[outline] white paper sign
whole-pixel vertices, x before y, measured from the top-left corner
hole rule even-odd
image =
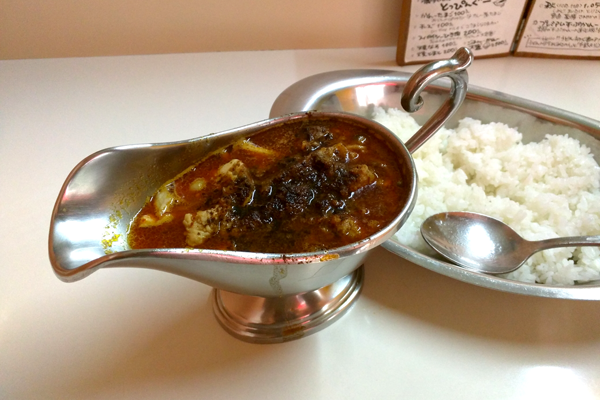
[[[410,23],[406,40],[406,47],[404,59],[406,63],[448,58],[460,47],[468,47],[473,51],[475,56],[480,56],[509,53],[511,49],[524,10],[525,0],[411,0]]]
[[[600,0],[559,0],[555,1],[537,0],[532,8],[526,25],[517,49],[517,53],[521,52],[570,56],[596,57],[600,56]]]

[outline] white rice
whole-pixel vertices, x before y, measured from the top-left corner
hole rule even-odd
[[[429,216],[444,211],[470,211],[486,214],[504,221],[526,239],[535,240],[563,236],[586,235],[600,235],[600,168],[587,148],[569,136],[548,135],[540,142],[523,144],[521,133],[501,123],[484,124],[474,119],[466,118],[453,130],[442,129],[421,148],[413,154],[419,177],[418,198],[414,211],[395,237],[399,242],[420,252],[433,255],[433,251],[423,240],[419,231],[421,224]],[[553,249],[537,253],[520,268],[504,277],[524,282],[565,285],[600,279],[600,249],[595,247]],[[411,116],[400,110],[375,108],[371,117],[387,127],[405,141],[420,127]]]

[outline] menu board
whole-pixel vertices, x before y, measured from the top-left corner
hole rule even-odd
[[[524,28],[516,48],[515,55],[522,56],[580,58],[600,59],[600,0],[533,0]]]
[[[397,61],[399,65],[422,63],[448,58],[460,47],[469,47],[473,52],[475,57],[486,57],[510,55],[518,29],[521,25],[527,0],[404,0],[402,6],[400,35],[397,52]]]

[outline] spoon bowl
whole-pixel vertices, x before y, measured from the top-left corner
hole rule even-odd
[[[560,247],[600,246],[600,236],[581,236],[554,238],[537,241],[529,241],[524,239],[506,224],[499,220],[482,214],[466,212],[447,212],[433,215],[425,220],[421,227],[421,233],[425,241],[436,251],[451,261],[467,269],[494,275],[508,273],[517,269],[522,265],[535,253],[543,250]]]

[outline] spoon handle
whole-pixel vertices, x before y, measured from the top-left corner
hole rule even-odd
[[[563,237],[547,239],[533,242],[538,247],[538,251],[548,249],[562,247],[570,247],[593,246],[600,246],[600,236],[574,236],[570,237]]]

